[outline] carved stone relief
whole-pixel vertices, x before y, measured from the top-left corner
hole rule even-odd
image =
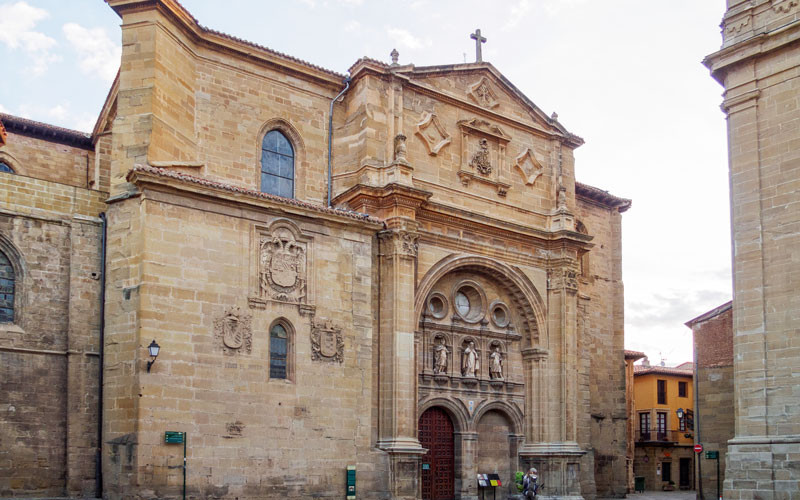
[[[800,0],[772,0],[772,7],[773,11],[780,13],[787,13],[800,4]]]
[[[479,140],[479,149],[474,154],[470,162],[470,165],[483,175],[488,175],[492,172],[492,168],[490,160],[488,145],[488,141],[484,138]]]
[[[220,317],[214,320],[214,334],[216,338],[220,339],[223,349],[226,354],[234,354],[242,351],[251,352],[252,344],[252,316],[248,314],[243,314],[239,307],[231,307]]]
[[[331,321],[327,320],[322,322],[314,321],[311,333],[311,344],[312,350],[311,354],[312,360],[318,360],[342,363],[344,358],[344,341],[341,328],[334,325]]]
[[[470,86],[468,94],[476,103],[483,107],[491,109],[497,107],[499,103],[497,95],[493,90],[491,85],[489,79],[484,76],[478,81]]]
[[[445,130],[440,123],[437,116],[431,113],[425,112],[420,123],[416,125],[416,134],[422,140],[431,156],[435,156],[447,145],[451,142],[451,137]]]
[[[259,241],[259,263],[260,297],[287,302],[300,303],[307,303],[307,243],[299,240],[288,227],[278,226],[269,233],[261,233]]]
[[[504,166],[506,146],[511,139],[499,127],[479,118],[475,118],[458,122],[462,137],[462,165],[458,173],[461,182],[467,187],[472,180],[476,180],[492,185],[500,196],[505,196],[510,185],[501,179],[506,175]]]
[[[530,147],[519,155],[516,159],[515,165],[522,175],[525,181],[526,185],[533,185],[538,177],[543,173],[544,169],[540,162],[536,158]]]

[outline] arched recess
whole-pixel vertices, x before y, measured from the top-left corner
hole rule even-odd
[[[456,433],[460,433],[467,432],[469,428],[469,418],[466,407],[458,404],[453,400],[435,397],[427,400],[418,405],[418,411],[417,420],[429,409],[435,407],[440,407],[448,414],[453,422]]]
[[[544,302],[533,284],[521,271],[504,263],[480,256],[451,254],[432,266],[422,279],[416,292],[415,303],[415,317],[420,318],[426,306],[426,300],[435,285],[442,278],[453,271],[469,271],[484,275],[503,284],[513,298],[514,304],[522,314],[523,322],[520,331],[531,347],[538,345],[547,345],[547,326]]]
[[[294,150],[294,172],[295,178],[294,199],[305,199],[306,195],[305,190],[308,166],[306,158],[306,148],[302,137],[297,129],[288,121],[281,118],[274,118],[267,121],[262,125],[256,138],[255,151],[256,164],[254,170],[254,185],[256,190],[260,190],[261,184],[261,152],[263,139],[267,133],[273,130],[278,130],[289,140]]]
[[[293,324],[287,319],[283,317],[279,317],[272,321],[267,331],[268,341],[268,352],[269,380],[283,380],[289,382],[295,381],[295,346],[296,332]],[[282,349],[273,339],[273,330],[277,327],[282,329],[285,335]],[[280,354],[281,349],[282,353],[283,368],[280,367],[280,360],[276,366],[276,361],[273,357]]]
[[[476,408],[474,416],[472,420],[472,425],[475,426],[488,411],[497,411],[504,414],[508,418],[512,425],[512,434],[522,434],[523,428],[523,422],[524,418],[522,412],[515,406],[505,401],[495,401],[484,402]]]
[[[21,326],[25,311],[24,312],[26,301],[25,302],[27,270],[26,266],[21,254],[17,248],[8,237],[0,232],[0,250],[8,259],[13,269],[15,277],[14,296],[14,316],[13,325]]]

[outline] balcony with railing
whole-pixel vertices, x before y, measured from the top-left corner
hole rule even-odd
[[[636,438],[636,444],[656,445],[660,444],[671,445],[678,443],[687,431],[671,430],[657,430],[653,429],[647,430],[637,429]]]

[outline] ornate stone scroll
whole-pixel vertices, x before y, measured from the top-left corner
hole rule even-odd
[[[526,185],[533,185],[538,177],[543,173],[544,169],[540,162],[536,158],[530,147],[519,155],[516,159],[515,166],[523,176]]]
[[[772,8],[775,12],[782,13],[787,13],[800,4],[800,0],[772,0]]]
[[[484,76],[475,83],[470,86],[468,94],[476,103],[483,107],[491,109],[499,105],[497,95],[493,90],[488,78]]]
[[[416,127],[416,135],[422,140],[431,156],[435,156],[447,145],[451,142],[451,137],[445,130],[440,123],[437,116],[432,113],[424,112],[421,120]]]
[[[286,302],[299,303],[307,303],[307,242],[299,240],[295,234],[289,227],[283,226],[272,227],[270,232],[260,234],[259,243],[259,289],[260,297]]]
[[[250,354],[252,346],[252,316],[248,314],[243,314],[239,307],[231,307],[220,317],[214,320],[214,333],[215,337],[221,340],[223,349],[226,354],[233,354],[243,350]]]
[[[311,354],[312,360],[318,360],[342,363],[344,358],[344,342],[341,328],[334,325],[330,320],[320,322],[314,321],[311,333],[311,344],[312,350]]]

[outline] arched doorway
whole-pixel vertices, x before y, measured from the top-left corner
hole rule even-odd
[[[443,409],[434,406],[423,413],[419,421],[419,439],[422,446],[428,450],[422,459],[422,499],[427,500],[450,500],[454,498],[455,461],[454,444],[454,427],[451,419]]]

